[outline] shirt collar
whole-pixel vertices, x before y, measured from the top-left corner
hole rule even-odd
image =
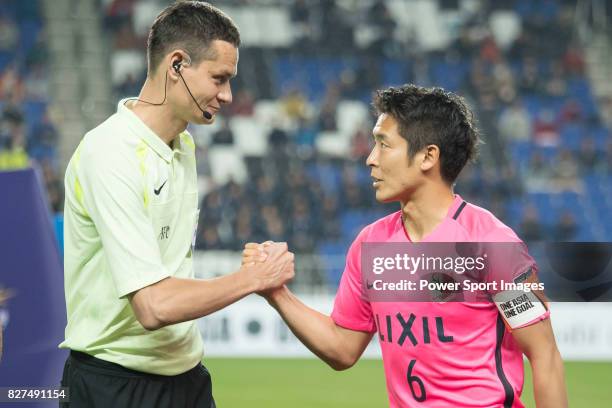
[[[454,200],[452,204],[449,208],[447,214],[447,218],[449,218],[453,217],[461,205],[464,201],[462,197],[458,194],[454,194]]]
[[[128,124],[131,130],[156,152],[161,157],[167,162],[171,161],[175,153],[185,154],[184,149],[185,148],[182,134],[176,137],[173,142],[173,148],[171,148],[130,109],[126,105],[127,102],[136,98],[126,98],[119,101],[117,111]]]

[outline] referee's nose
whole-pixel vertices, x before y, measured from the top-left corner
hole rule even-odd
[[[220,92],[217,94],[217,98],[220,104],[229,104],[232,102],[233,98],[231,87],[229,83],[229,81],[226,82],[226,83],[222,85]]]

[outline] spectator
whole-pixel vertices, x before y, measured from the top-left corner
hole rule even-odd
[[[337,116],[337,106],[339,102],[339,91],[338,87],[334,85],[329,85],[326,91],[326,94],[322,103],[321,109],[319,113],[319,127],[321,131],[336,131],[337,129],[336,114]]]
[[[8,140],[6,148],[5,150],[0,149],[0,170],[15,169],[21,169],[29,166],[29,158],[26,152],[25,145],[25,134],[23,124],[12,124],[10,127]]]
[[[237,93],[231,105],[226,108],[229,116],[239,116],[252,117],[254,113],[254,98],[251,92],[247,89],[243,89]]]
[[[45,111],[41,120],[41,122],[34,125],[29,138],[28,145],[28,150],[32,157],[33,158],[40,161],[47,160],[51,162],[55,161],[57,156],[57,147],[59,139],[59,133],[49,117],[49,112]]]
[[[141,41],[136,35],[133,30],[132,21],[124,21],[119,27],[114,37],[114,48],[117,50],[128,50],[137,49],[140,45]]]
[[[298,121],[307,119],[307,102],[305,97],[301,91],[297,89],[291,89],[287,94],[282,100],[281,103],[285,114],[292,120]]]
[[[33,47],[27,53],[25,62],[28,69],[39,68],[44,69],[47,62],[49,58],[48,55],[48,50],[46,42],[47,32],[42,29],[38,34],[36,41]]]
[[[43,102],[47,100],[49,93],[49,82],[47,74],[48,72],[48,68],[42,65],[35,65],[31,67],[24,80],[24,84],[25,98],[32,101],[38,101]]]
[[[521,239],[528,242],[540,241],[544,239],[544,233],[543,228],[539,220],[538,210],[532,205],[530,205],[525,208],[519,228]]]
[[[531,56],[526,56],[522,62],[521,76],[519,80],[519,88],[521,92],[528,95],[531,94],[536,94],[540,93],[541,89],[540,83],[541,79],[538,71],[538,67],[537,60]]]
[[[546,162],[543,156],[538,151],[531,156],[526,173],[526,185],[529,191],[548,191],[550,187],[551,172],[550,167]]]
[[[24,98],[25,93],[25,89],[22,77],[20,76],[18,67],[14,64],[12,64],[2,72],[0,72],[0,99],[8,100],[10,104],[17,106],[20,105]]]
[[[290,140],[288,134],[285,130],[280,127],[278,123],[275,123],[273,128],[268,136],[268,144],[273,153],[274,154],[285,153]]]
[[[55,165],[49,160],[43,160],[40,162],[46,188],[48,195],[48,201],[52,211],[56,213],[63,211],[64,198],[63,191],[63,180],[60,178],[55,170]]]
[[[229,119],[220,116],[221,128],[212,134],[212,143],[216,145],[234,145],[234,135],[229,125]]]
[[[311,20],[311,8],[306,0],[296,0],[290,4],[290,12],[291,20],[295,28],[295,43],[303,46],[305,50],[312,50],[314,47],[314,40],[315,34]]]
[[[553,232],[555,240],[560,242],[571,241],[575,238],[578,228],[577,224],[573,215],[570,211],[564,210],[558,220],[558,221],[553,228]]]
[[[612,141],[608,142],[606,146],[605,157],[604,163],[607,165],[607,172],[609,176],[612,176]]]
[[[499,119],[498,126],[498,130],[502,140],[511,142],[515,141],[520,142],[524,142],[529,141],[531,133],[532,124],[529,114],[520,100],[516,99],[508,108],[504,109]]]
[[[314,235],[313,233],[314,221],[309,211],[306,198],[298,195],[293,198],[292,212],[290,218],[291,239],[292,247],[295,247],[297,252],[311,252],[314,248]]]
[[[127,23],[131,21],[134,9],[134,4],[136,0],[112,0],[110,4],[107,6],[105,23],[106,27],[112,30],[115,30],[122,25]]]
[[[588,137],[590,138],[585,138],[581,141],[580,148],[577,154],[577,160],[582,174],[586,174],[591,173],[595,170],[600,167],[602,163],[602,159],[601,154],[597,149],[594,138]]]
[[[567,82],[563,66],[560,62],[553,62],[550,78],[546,81],[545,90],[548,95],[554,97],[561,97],[567,95]]]
[[[574,43],[571,43],[567,49],[563,58],[563,66],[566,72],[572,75],[579,76],[583,75],[585,71],[585,63],[583,54],[580,47]]]
[[[564,149],[562,149],[559,153],[556,161],[553,174],[553,180],[558,191],[568,191],[581,192],[580,184],[578,179],[579,171],[579,167],[577,162],[571,151]]]
[[[512,72],[509,66],[504,62],[499,62],[494,65],[493,71],[493,75],[495,79],[495,83],[497,90],[497,96],[503,103],[510,103],[517,98],[517,93]]]
[[[378,55],[383,55],[390,57],[396,53],[400,47],[394,36],[397,24],[386,4],[383,0],[375,0],[375,1],[367,12],[368,21],[372,27],[376,29],[377,39],[373,41],[369,48],[372,53]]]
[[[219,236],[216,225],[209,225],[204,226],[201,233],[199,234],[199,238],[196,242],[197,249],[210,250],[218,250],[224,248]]]
[[[584,118],[584,117],[580,103],[574,99],[568,99],[564,104],[561,109],[559,116],[559,120],[562,124],[573,123],[582,123]]]
[[[126,76],[122,83],[117,86],[117,91],[119,95],[125,97],[134,95],[138,95],[140,91],[140,87],[141,83],[140,78],[137,78],[132,72],[128,72]]]
[[[560,137],[559,133],[558,124],[555,118],[553,111],[549,109],[544,109],[538,116],[533,125],[533,135],[535,144],[545,147],[554,147],[558,146]]]
[[[19,33],[17,25],[10,19],[0,15],[0,52],[12,52],[16,48],[19,37]]]
[[[351,157],[355,160],[360,163],[365,163],[366,158],[370,154],[372,147],[372,139],[371,134],[366,130],[370,127],[363,125],[365,126],[359,126],[356,131],[353,135],[351,145]]]
[[[322,204],[321,215],[317,220],[318,224],[317,231],[319,231],[318,236],[323,237],[327,240],[339,239],[341,232],[338,220],[339,213],[338,200],[335,196],[329,195],[324,197]]]

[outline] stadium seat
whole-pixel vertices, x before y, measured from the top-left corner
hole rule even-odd
[[[325,131],[319,133],[315,141],[316,149],[322,154],[329,157],[348,158],[350,154],[350,138],[345,136],[341,132]]]
[[[125,81],[130,75],[135,78],[140,77],[141,73],[146,70],[146,59],[143,52],[134,50],[118,50],[113,53],[111,60],[112,80],[114,84],[119,84]]]
[[[333,287],[337,287],[341,279],[345,264],[345,255],[349,246],[347,243],[341,243],[333,241],[327,241],[320,244],[317,249],[317,253],[321,260],[328,285]]]
[[[287,47],[291,45],[293,41],[293,31],[291,28],[291,20],[287,9],[280,7],[264,7],[258,9],[256,13],[257,17],[258,26],[260,33],[260,45],[266,47]]]
[[[147,35],[151,25],[157,15],[164,7],[162,3],[153,1],[137,1],[134,5],[134,12],[132,16],[132,22],[134,33],[143,37]]]
[[[260,100],[255,103],[254,110],[254,119],[262,124],[267,131],[271,130],[273,123],[285,130],[293,130],[296,128],[296,124],[284,113],[282,103],[278,100]]]
[[[385,60],[383,63],[383,72],[382,79],[385,86],[398,86],[408,82],[410,77],[411,69],[409,62],[401,60]]]
[[[268,147],[267,133],[263,123],[253,118],[241,117],[233,117],[229,125],[234,135],[234,142],[237,149],[245,156],[253,156],[260,157],[264,156],[267,151]]]
[[[351,137],[357,129],[362,126],[369,119],[370,115],[367,106],[361,102],[357,101],[342,101],[338,104],[337,113],[337,124],[339,131]]]
[[[242,156],[235,148],[224,146],[214,146],[210,148],[209,153],[210,166],[213,180],[220,185],[224,184],[232,180],[240,184],[245,183],[248,177],[246,165]]]
[[[496,11],[492,13],[489,18],[489,22],[491,30],[497,44],[504,48],[511,45],[521,32],[521,21],[516,12],[509,10],[505,10],[503,11]]]

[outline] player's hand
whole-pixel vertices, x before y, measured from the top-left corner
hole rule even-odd
[[[271,241],[267,241],[263,243],[247,243],[243,249],[242,256],[241,265],[252,266],[259,262],[260,263],[265,262],[268,255],[265,249],[274,243]]]
[[[257,263],[265,262],[268,255],[266,250],[274,241],[266,241],[262,243],[246,243],[242,255],[242,265],[251,266],[255,265]],[[282,291],[287,286],[283,285],[282,286],[275,288],[259,291],[256,293],[269,301],[274,295],[274,294]]]
[[[255,261],[262,258],[257,246],[256,257],[250,256],[246,259],[249,263],[243,263],[243,268],[246,267],[252,278],[255,279],[256,292],[260,293],[273,289],[281,287],[294,277],[294,254],[289,251],[286,243],[271,243],[264,247],[267,256],[264,262]],[[250,245],[248,254],[256,253],[249,250],[255,249]]]

